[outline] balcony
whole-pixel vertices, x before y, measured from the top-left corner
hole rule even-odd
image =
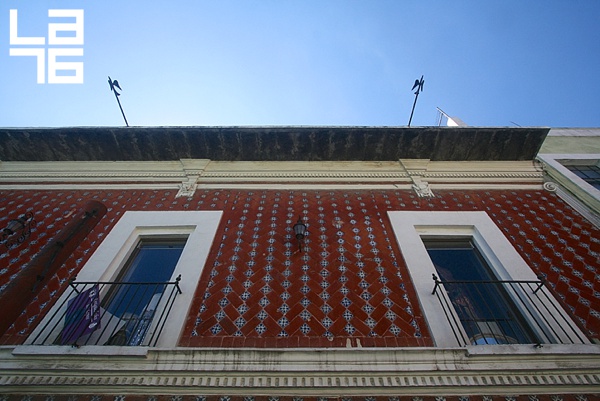
[[[543,280],[527,281],[443,281],[433,274],[434,286],[432,294],[436,296],[451,327],[454,336],[459,346],[501,344],[533,344],[539,347],[543,344],[587,344],[588,340],[552,295]]]
[[[181,275],[173,282],[149,283],[121,282],[71,282],[66,296],[60,297],[59,304],[53,308],[53,312],[49,319],[45,319],[45,323],[41,330],[37,330],[30,344],[37,345],[71,345],[77,347],[89,345],[153,346],[157,343],[177,296],[182,293],[179,286]]]

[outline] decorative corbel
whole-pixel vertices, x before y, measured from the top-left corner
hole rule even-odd
[[[546,181],[545,183],[544,181],[543,187],[546,191],[553,192],[557,192],[559,188],[557,184],[551,181]]]
[[[179,190],[175,197],[192,197],[197,189],[199,180],[206,167],[211,161],[207,159],[181,159],[182,167],[185,176],[181,184],[178,184]]]
[[[411,177],[411,178],[413,182],[412,187],[413,189],[419,197],[433,197],[435,196],[432,191],[428,182],[422,181],[421,180],[419,176],[414,176],[416,177]]]
[[[179,189],[179,190],[177,194],[176,193],[176,197],[192,197],[194,194],[197,187],[198,176],[194,177],[192,176],[188,176],[184,182],[178,185]]]
[[[422,180],[427,170],[429,162],[429,159],[400,159],[399,162],[411,180],[412,184],[412,188],[419,197],[433,197],[435,196],[432,191],[428,182]]]

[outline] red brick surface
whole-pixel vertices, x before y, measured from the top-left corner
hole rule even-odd
[[[126,210],[220,210],[224,212],[195,296],[181,342],[182,346],[233,346],[278,347],[341,346],[416,346],[433,345],[387,216],[387,211],[402,210],[479,210],[486,211],[536,273],[544,275],[568,309],[591,336],[598,337],[600,327],[600,232],[552,193],[541,191],[439,191],[433,199],[419,199],[410,191],[270,191],[214,190],[198,191],[193,198],[175,198],[175,191],[125,191],[0,191],[0,228],[27,211],[34,212],[37,223],[29,242],[0,254],[0,286],[16,278],[16,274],[66,223],[78,208],[91,199],[99,200],[109,208],[106,216],[58,272],[0,341],[5,344],[21,344],[39,321]],[[291,227],[301,215],[308,227],[305,249],[300,252]]]

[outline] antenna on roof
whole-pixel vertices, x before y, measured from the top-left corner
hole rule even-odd
[[[410,127],[414,111],[418,97],[419,93],[423,90],[424,80],[422,75],[420,79],[415,80],[415,82],[411,90],[414,90],[416,87],[415,98],[413,105],[408,125]]]
[[[437,126],[442,126],[442,125],[450,127],[457,126],[467,126],[467,124],[459,118],[457,117],[452,117],[438,107],[436,107],[437,111]]]
[[[128,123],[121,105],[119,98],[120,94],[117,90],[117,89],[122,90],[117,80],[112,81],[109,75],[108,77],[108,81],[110,88],[111,91],[114,92],[115,96],[127,127],[129,127]]]
[[[445,118],[447,122],[449,118],[450,120],[450,116],[441,109],[438,107],[436,107],[437,111],[436,125],[439,126],[441,126],[443,122],[443,121]]]

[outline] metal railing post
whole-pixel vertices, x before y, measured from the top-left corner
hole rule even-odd
[[[487,336],[497,343],[518,343],[524,340],[530,340],[537,344],[541,343],[537,332],[544,335],[549,342],[562,343],[585,343],[566,312],[559,307],[556,301],[552,301],[547,292],[542,290],[545,283],[544,279],[536,280],[512,280],[462,281],[440,280],[434,273],[433,278],[435,284],[431,295],[436,295],[448,322],[451,326],[456,339],[460,343],[456,333],[461,331],[461,324],[467,333],[474,331],[473,336],[482,335],[484,343],[488,344]],[[492,294],[490,287],[498,287],[502,288],[497,293],[502,302],[517,309],[504,310],[497,305],[495,300],[487,298],[487,294]],[[451,294],[451,286],[459,286],[461,295],[460,300]],[[479,316],[472,308],[477,301],[483,314]],[[559,336],[554,327],[556,325],[563,332],[563,336]],[[444,287],[447,296],[441,296],[438,290]],[[477,343],[472,340],[463,341],[463,345]],[[488,333],[484,333],[485,329],[480,329],[481,325],[487,325]],[[474,287],[475,295],[468,289]],[[509,336],[507,329],[511,332],[514,338]],[[548,331],[553,333],[552,337],[548,335]],[[462,315],[467,315],[462,317],[459,309],[463,310]],[[491,323],[498,327],[491,328]],[[460,320],[456,321],[455,314]],[[524,312],[517,315],[517,311]]]
[[[130,346],[145,345],[151,346],[156,344],[170,314],[177,295],[182,294],[179,284],[182,276],[178,276],[174,282],[77,282],[72,280],[69,284],[70,292],[59,305],[54,307],[52,314],[45,320],[45,324],[36,335],[31,344],[36,345],[66,345],[70,344],[74,346],[93,345],[126,345]],[[67,323],[65,319],[70,302],[79,294],[94,285],[98,285],[100,297],[100,323],[97,330],[81,335],[76,340],[68,340],[68,344],[63,340],[70,338],[77,330],[78,321]],[[83,309],[77,315],[85,315]],[[146,338],[153,326],[150,338]],[[87,304],[81,308],[88,308]]]

